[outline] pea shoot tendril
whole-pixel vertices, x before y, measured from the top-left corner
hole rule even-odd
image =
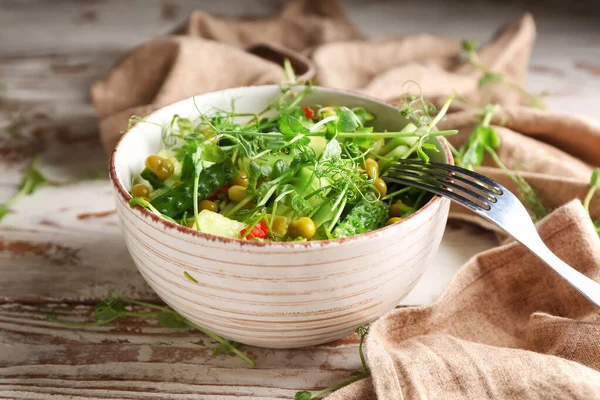
[[[188,320],[177,313],[169,307],[122,297],[111,294],[105,299],[98,303],[95,308],[94,315],[95,322],[83,323],[56,319],[53,315],[47,315],[47,320],[51,322],[72,328],[88,328],[107,324],[119,319],[128,317],[148,319],[156,319],[157,323],[165,328],[180,329],[192,328],[208,336],[219,344],[213,351],[213,355],[224,354],[236,355],[248,364],[252,369],[256,366],[255,362],[238,348],[240,344],[225,339]],[[132,311],[131,307],[141,307],[152,311],[146,312]]]

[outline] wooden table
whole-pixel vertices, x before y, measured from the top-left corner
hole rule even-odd
[[[210,355],[215,343],[199,333],[161,328],[150,321],[126,320],[107,326],[85,329],[62,328],[44,320],[47,313],[75,320],[89,320],[94,304],[112,289],[125,296],[148,301],[158,301],[135,268],[123,242],[106,173],[107,159],[97,139],[97,122],[89,98],[89,84],[105,73],[126,50],[157,35],[170,31],[195,7],[223,14],[265,15],[278,7],[280,2],[186,1],[167,0],[127,1],[15,1],[0,0],[0,126],[9,127],[0,136],[0,200],[8,199],[16,190],[24,167],[35,153],[43,152],[42,169],[49,177],[65,185],[44,188],[22,200],[0,225],[0,397],[14,399],[188,399],[260,399],[291,398],[297,390],[321,388],[347,379],[360,366],[355,335],[325,345],[295,350],[277,350],[243,347],[256,361],[259,368],[249,369],[239,358]],[[594,116],[600,103],[600,31],[596,26],[598,15],[593,9],[542,1],[536,8],[540,35],[533,56],[529,86],[533,91],[547,90],[550,107]],[[422,31],[485,40],[499,24],[523,12],[515,1],[492,6],[468,2],[372,3],[357,1],[347,2],[350,17],[369,34],[402,34]],[[450,226],[434,263],[404,304],[426,304],[435,299],[460,265],[475,254],[496,244],[492,236],[475,228]],[[91,180],[99,171],[103,178]]]

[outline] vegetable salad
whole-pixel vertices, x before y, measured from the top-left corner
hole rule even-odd
[[[233,103],[231,111],[216,110],[192,120],[175,115],[169,125],[163,127],[164,150],[146,158],[144,170],[132,181],[130,206],[142,206],[171,221],[202,232],[238,239],[266,241],[301,241],[343,238],[371,231],[402,220],[427,202],[431,196],[420,189],[396,185],[388,186],[381,176],[396,160],[414,157],[429,159],[427,152],[438,150],[428,140],[433,136],[451,134],[455,131],[435,131],[434,123],[422,124],[418,111],[405,111],[404,115],[413,121],[397,132],[375,132],[372,126],[376,116],[363,108],[349,108],[342,105],[300,105],[311,88],[307,87],[301,93],[283,88],[280,99],[258,114],[237,113]]]

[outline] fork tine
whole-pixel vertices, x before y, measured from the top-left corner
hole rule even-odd
[[[442,163],[434,162],[424,163],[423,161],[415,159],[406,159],[404,160],[398,160],[396,165],[400,164],[405,165],[427,166],[428,165],[448,171],[454,173],[459,173],[474,179],[479,182],[483,183],[493,189],[494,194],[499,195],[503,195],[503,190],[501,186],[496,182],[480,174],[474,172],[470,170],[452,165]]]
[[[412,179],[397,177],[384,176],[383,179],[389,182],[391,182],[413,186],[436,194],[447,197],[457,202],[466,206],[474,211],[480,211],[484,208],[478,204],[456,193],[440,187],[416,181]]]
[[[412,164],[407,165],[401,164],[403,165],[395,165],[389,168],[388,173],[392,172],[396,174],[402,174],[406,172],[413,172],[425,174],[443,179],[452,179],[452,181],[457,181],[462,183],[473,189],[477,192],[481,192],[482,194],[487,200],[495,203],[497,201],[496,196],[499,194],[485,186],[478,183],[480,182],[473,181],[451,173],[447,170],[441,170],[434,168],[427,168],[425,163],[422,168],[416,164],[412,165]]]
[[[495,204],[496,200],[495,197],[491,200],[471,190],[467,187],[461,186],[449,181],[437,179],[437,178],[407,171],[394,171],[391,177],[400,179],[405,178],[412,179],[413,183],[420,180],[433,185],[442,186],[442,189],[446,188],[450,188],[456,191],[461,192],[484,205],[478,208],[488,210],[491,208],[490,202]],[[452,176],[444,176],[444,178],[452,178]],[[473,186],[473,181],[468,184]],[[385,180],[386,175],[382,176]]]

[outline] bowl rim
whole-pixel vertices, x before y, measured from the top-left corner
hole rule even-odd
[[[219,236],[198,231],[170,221],[155,214],[143,207],[137,206],[133,208],[128,207],[132,213],[137,212],[168,229],[174,229],[180,233],[211,242],[220,242],[226,244],[237,244],[243,247],[249,247],[262,248],[267,247],[277,249],[319,248],[344,244],[362,240],[375,238],[397,229],[408,221],[419,217],[432,207],[439,206],[442,200],[441,196],[435,195],[432,199],[414,213],[398,222],[389,226],[385,226],[379,229],[344,238],[299,242],[281,242],[248,240]],[[128,128],[119,139],[111,153],[109,164],[109,177],[113,187],[124,202],[128,204],[133,197],[126,189],[117,175],[115,163],[118,150],[124,138],[142,122],[141,121]],[[208,92],[193,96],[164,105],[145,116],[144,120],[168,107],[187,102],[196,97],[233,90],[242,89],[267,88],[280,88],[280,85],[265,85],[241,86]],[[349,90],[312,85],[312,87],[322,90],[364,99],[382,106],[398,109],[392,104],[361,93]],[[448,164],[454,165],[454,158],[447,141],[443,136],[436,137],[440,142],[446,156]],[[296,85],[300,87],[305,85]]]

